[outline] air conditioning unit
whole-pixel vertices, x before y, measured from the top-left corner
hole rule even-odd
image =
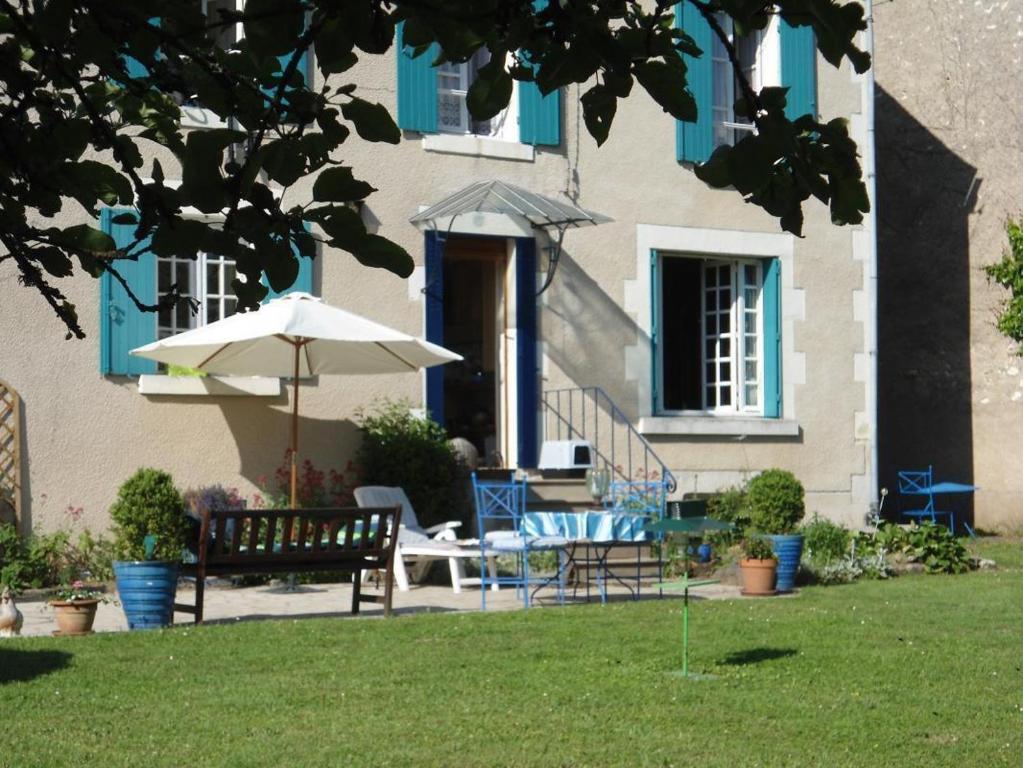
[[[543,470],[562,470],[585,469],[594,466],[592,444],[585,440],[559,440],[557,441],[544,441],[541,450],[538,469]]]

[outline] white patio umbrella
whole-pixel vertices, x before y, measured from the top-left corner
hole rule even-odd
[[[297,507],[298,407],[300,377],[324,374],[354,375],[404,372],[463,359],[459,354],[331,305],[307,293],[295,292],[269,302],[256,311],[236,314],[216,322],[169,337],[132,350],[131,354],[164,363],[190,367],[213,374],[292,377],[294,385],[291,433],[291,506]]]

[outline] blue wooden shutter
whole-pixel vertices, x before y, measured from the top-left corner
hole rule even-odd
[[[764,263],[764,279],[762,295],[763,314],[764,384],[764,416],[770,418],[781,418],[782,375],[781,358],[781,335],[780,260],[770,259]]]
[[[294,243],[292,241],[292,251],[299,263],[299,271],[294,283],[287,289],[279,293],[268,287],[269,292],[262,303],[293,292],[313,293],[313,260],[300,254]],[[310,225],[304,221],[305,230],[310,231]],[[264,285],[268,285],[264,274],[263,281]]]
[[[660,256],[656,250],[650,250],[650,299],[651,313],[650,336],[651,371],[651,413],[657,415],[661,409],[660,402],[659,381],[661,362],[659,358],[660,352],[659,345],[661,290],[660,286],[659,265]]]
[[[424,290],[425,302],[425,326],[426,340],[443,346],[444,334],[443,294],[444,290],[443,269],[443,244],[437,232],[430,231],[425,233],[425,286]],[[434,366],[426,369],[426,407],[431,417],[440,424],[444,425],[444,366]]]
[[[544,97],[534,82],[518,82],[518,89],[520,142],[524,144],[558,146],[561,142],[561,109],[560,91],[556,90]]]
[[[704,53],[701,57],[695,58],[684,55],[687,71],[688,88],[697,103],[698,115],[696,122],[676,121],[676,154],[678,162],[705,162],[713,152],[713,70],[711,58],[713,40],[710,26],[696,8],[689,2],[676,5],[676,23],[691,37]]]
[[[309,65],[309,49],[307,48],[302,51],[296,66],[296,72],[300,75],[304,85],[309,88],[311,75]],[[277,57],[277,66],[274,72],[275,77],[281,78],[295,51],[287,53]],[[263,89],[268,107],[278,86],[274,87]],[[285,92],[281,100],[282,108],[289,105],[288,92],[294,90],[294,86],[290,86]],[[293,115],[287,111],[283,111],[282,122],[298,122]],[[307,15],[301,34],[304,34],[309,22]]]
[[[437,132],[437,85],[436,72],[432,65],[438,54],[440,48],[435,44],[420,57],[412,58],[412,49],[404,46],[402,37],[404,22],[397,26],[397,90],[398,102],[397,119],[399,127],[405,130],[433,133]]]
[[[135,58],[127,55],[123,55],[122,60],[129,76],[133,79],[147,78],[150,74],[148,68]],[[158,27],[161,25],[161,17],[151,17],[148,22],[151,26]],[[157,50],[157,58],[162,58],[161,52]]]
[[[100,287],[100,373],[115,375],[137,375],[157,372],[156,362],[129,355],[129,350],[155,341],[157,337],[157,313],[143,312],[138,309],[121,284],[108,273],[103,273]],[[133,252],[139,254],[136,261],[124,259],[114,262],[114,266],[141,302],[154,305],[157,298],[157,272],[155,255],[147,249],[149,239],[141,243]],[[101,211],[100,228],[112,237],[117,248],[126,248],[135,242],[136,224],[116,224],[112,221],[118,214],[134,212],[129,208],[108,208]]]
[[[516,238],[516,358],[517,380],[517,463],[519,468],[535,468],[537,464],[538,375],[537,354],[537,325],[536,246],[534,238]]]
[[[517,86],[518,90],[519,124],[519,139],[522,144],[556,146],[561,144],[561,107],[560,90],[555,90],[545,97],[534,82],[519,82]],[[533,0],[534,12],[542,11],[547,7],[549,0]]]
[[[807,113],[816,118],[817,114],[816,49],[813,29],[809,26],[793,27],[782,19],[780,27],[781,71],[781,84],[789,88],[785,112],[787,117],[793,120]]]

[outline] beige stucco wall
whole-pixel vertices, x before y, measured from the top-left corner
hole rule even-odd
[[[599,150],[582,128],[577,87],[564,92],[563,146],[539,150],[533,163],[425,152],[417,135],[408,134],[400,146],[370,145],[353,138],[343,152],[358,174],[380,190],[368,200],[363,217],[422,262],[422,235],[407,220],[419,209],[478,179],[498,178],[554,197],[570,191],[582,206],[613,217],[613,223],[568,233],[561,270],[541,304],[542,388],[602,385],[630,416],[650,415],[643,387],[650,374],[636,367],[634,350],[646,348],[643,308],[626,297],[648,263],[637,251],[637,227],[648,224],[778,234],[778,223],[731,192],[709,190],[675,162],[674,122],[640,91],[620,107],[610,140]],[[141,464],[168,468],[182,487],[220,482],[251,494],[260,476],[271,473],[286,447],[290,392],[275,398],[141,397],[134,380],[98,375],[98,283],[80,275],[63,286],[78,305],[87,341],[62,341],[64,331],[35,292],[20,287],[11,267],[0,270],[0,372],[24,397],[29,522],[41,530],[62,526],[67,506],[84,507],[84,524],[102,530],[117,486]],[[793,242],[786,315],[793,333],[785,343],[786,419],[798,422],[799,436],[782,438],[651,437],[659,453],[682,481],[680,490],[711,490],[771,465],[791,469],[807,486],[809,510],[858,525],[867,506],[867,442],[863,305],[865,248],[853,246],[857,228],[831,226],[825,207],[809,203],[804,238]],[[421,400],[421,376],[322,378],[302,387],[302,455],[314,457],[319,467],[340,465],[350,456],[356,436],[352,413],[382,394]],[[319,259],[316,284],[327,301],[408,331],[422,334],[423,304],[417,287],[386,272],[363,268],[347,253],[327,251]],[[862,80],[820,62],[820,107],[826,118],[862,112]],[[395,110],[394,61],[390,56],[362,63],[356,74],[362,95]],[[308,181],[289,194],[308,199]]]
[[[988,281],[982,267],[998,260],[1006,243],[1004,220],[1023,211],[1023,156],[1020,73],[1023,62],[1023,5],[1017,2],[965,4],[949,0],[914,0],[875,5],[877,61],[881,292],[882,469],[888,469],[888,484],[894,470],[933,464],[941,479],[972,481],[982,489],[975,497],[975,522],[984,529],[1019,528],[1023,523],[1023,482],[1018,449],[1023,426],[1023,367],[1016,345],[1000,335],[995,326],[997,310],[1008,294]]]

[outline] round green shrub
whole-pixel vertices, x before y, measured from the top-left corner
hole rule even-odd
[[[801,527],[800,531],[804,536],[804,558],[822,566],[840,560],[849,554],[851,538],[851,534],[849,530],[828,520],[819,518],[815,515],[812,520]]]
[[[356,459],[364,485],[398,486],[405,490],[421,526],[425,527],[465,516],[454,513],[458,508],[454,482],[457,470],[456,458],[444,428],[434,420],[413,415],[409,401],[382,400],[368,413],[358,413],[363,438]]]
[[[187,522],[183,500],[169,473],[151,468],[141,468],[119,488],[117,499],[109,510],[114,524],[115,550],[118,557],[125,560],[145,560],[144,538],[154,534],[157,538],[154,559],[179,561],[186,542]]]
[[[769,469],[749,481],[746,488],[746,501],[749,511],[751,525],[755,530],[768,534],[792,534],[805,515],[804,488],[791,472],[778,469]]]

